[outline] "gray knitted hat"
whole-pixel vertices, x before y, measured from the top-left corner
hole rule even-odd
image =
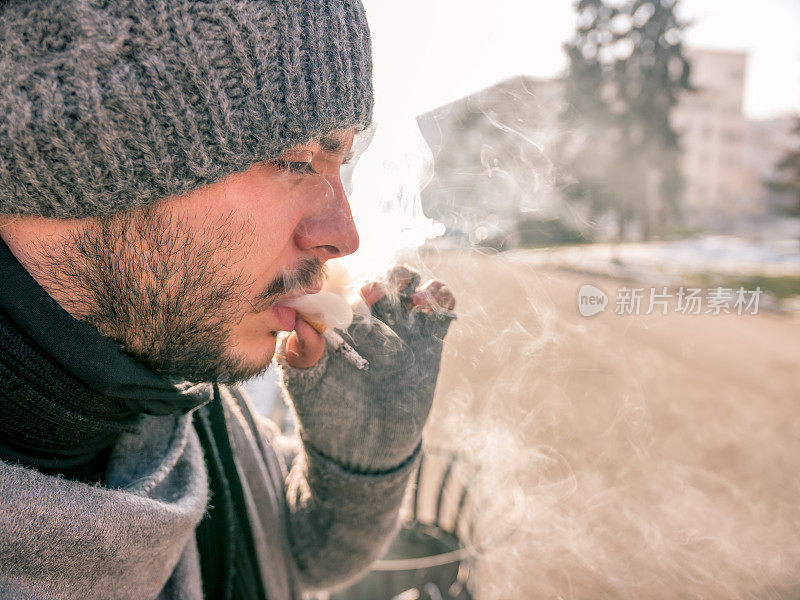
[[[73,218],[113,213],[188,192],[281,154],[284,150],[339,128],[368,125],[372,114],[371,51],[366,18],[360,0],[0,0],[0,213],[23,213],[55,218]]]

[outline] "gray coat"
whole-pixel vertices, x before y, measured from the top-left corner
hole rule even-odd
[[[358,371],[337,352],[325,351],[320,361],[310,369],[293,369],[277,356],[286,395],[297,417],[301,442],[293,444],[251,410],[240,387],[218,387],[245,501],[259,566],[269,600],[296,599],[306,590],[342,586],[362,573],[380,554],[393,533],[405,488],[419,456],[422,430],[433,400],[444,339],[454,314],[444,310],[429,314],[410,309],[400,298],[383,298],[372,307],[373,319],[358,319],[347,333],[371,366],[367,372]],[[41,474],[34,470],[0,462],[0,600],[202,600],[202,588],[194,531],[207,507],[208,481],[201,446],[189,416],[147,416],[137,434],[122,434],[112,450],[103,487]]]
[[[122,435],[112,451],[104,487],[39,474],[36,470],[0,463],[0,598],[11,600],[111,599],[128,600],[201,600],[202,592],[194,531],[207,507],[208,483],[201,447],[188,414],[180,417],[146,417],[140,433]],[[353,473],[319,454],[292,445],[273,427],[251,411],[240,387],[220,388],[231,440],[241,478],[261,572],[270,600],[298,599],[302,590],[342,584],[358,575],[380,553],[396,526],[398,508],[409,476],[416,463],[416,455],[392,471],[376,475]]]

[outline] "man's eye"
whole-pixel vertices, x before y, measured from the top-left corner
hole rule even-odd
[[[306,174],[317,174],[310,162],[298,161],[291,161],[279,159],[271,161],[277,166],[293,173]]]

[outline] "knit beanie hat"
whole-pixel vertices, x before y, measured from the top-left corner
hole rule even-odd
[[[370,41],[364,9],[358,0],[0,0],[0,213],[36,215],[53,218],[75,218],[111,214],[191,191],[281,154],[284,150],[341,128],[366,126],[370,122],[373,102]]]

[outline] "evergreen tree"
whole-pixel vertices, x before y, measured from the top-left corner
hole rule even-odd
[[[678,216],[678,200],[682,184],[678,166],[679,154],[678,138],[670,123],[670,113],[682,91],[689,90],[689,64],[685,57],[681,40],[684,27],[675,14],[677,0],[629,0],[611,3],[607,0],[579,0],[576,4],[578,23],[574,38],[564,46],[569,59],[569,71],[566,81],[566,98],[570,109],[562,116],[570,139],[562,148],[563,165],[571,183],[564,188],[569,198],[589,201],[595,216],[610,211],[616,213],[622,238],[627,225],[634,221],[640,223],[645,239],[660,231],[666,221]]]

